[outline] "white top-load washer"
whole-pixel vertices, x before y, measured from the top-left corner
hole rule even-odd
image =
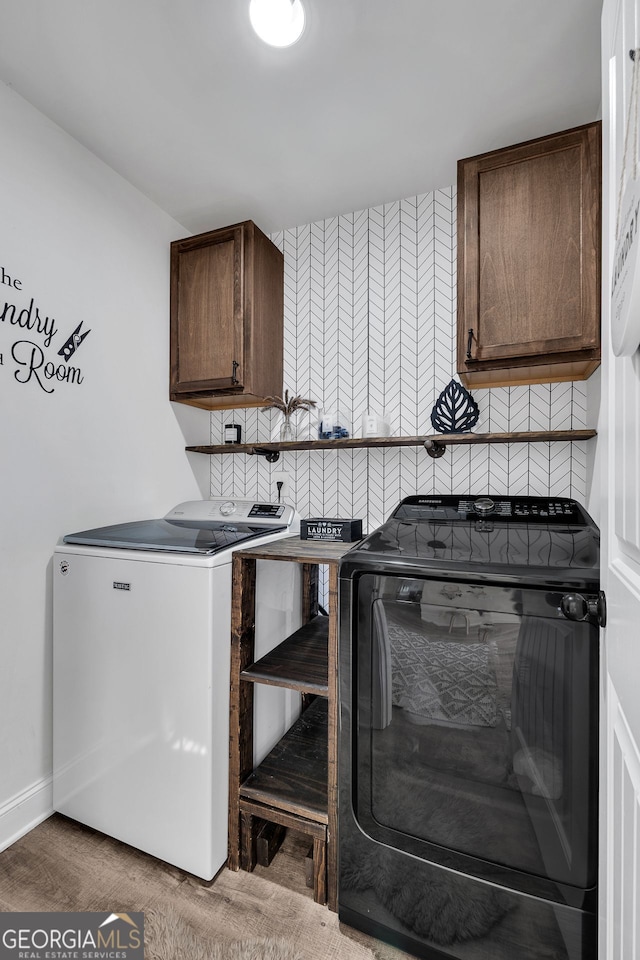
[[[220,499],[180,503],[162,519],[126,523],[65,535],[54,556],[54,810],[209,881],[227,858],[231,571],[232,551],[299,533],[299,518],[290,505]],[[298,564],[257,562],[256,654],[263,655],[301,624]],[[279,688],[263,687],[256,692],[255,763],[259,762],[280,738],[299,711],[299,695]]]

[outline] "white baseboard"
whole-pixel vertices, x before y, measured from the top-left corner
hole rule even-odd
[[[48,776],[36,782],[4,803],[0,807],[0,851],[5,849],[53,814],[52,785],[52,777]]]

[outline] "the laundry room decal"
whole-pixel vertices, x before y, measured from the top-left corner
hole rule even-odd
[[[0,368],[13,366],[13,377],[19,383],[32,385],[49,394],[53,393],[58,384],[80,385],[85,379],[80,367],[68,362],[90,333],[90,329],[83,329],[84,321],[77,324],[74,330],[68,332],[64,340],[60,337],[54,342],[60,332],[55,318],[46,314],[42,307],[37,304],[34,297],[30,297],[27,305],[0,299],[1,308],[0,321],[3,325],[3,334],[13,328],[13,336],[19,330],[24,332],[24,338],[14,340],[7,348],[7,359],[0,343]],[[12,275],[4,266],[0,266],[0,282],[6,290],[5,299],[9,290],[24,293],[22,280]]]

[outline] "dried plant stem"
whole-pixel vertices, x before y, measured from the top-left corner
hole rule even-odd
[[[265,412],[271,409],[278,409],[286,418],[298,410],[309,410],[317,405],[315,401],[298,396],[292,397],[289,396],[289,391],[285,390],[284,397],[269,397],[265,398],[267,405],[260,409]]]

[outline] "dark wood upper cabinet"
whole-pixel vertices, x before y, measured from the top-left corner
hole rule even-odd
[[[209,409],[262,405],[265,397],[282,394],[283,372],[283,254],[250,220],[171,243],[171,344],[170,399]]]
[[[458,162],[458,371],[465,386],[481,387],[585,379],[593,372],[600,362],[600,240],[601,126],[598,122]]]

